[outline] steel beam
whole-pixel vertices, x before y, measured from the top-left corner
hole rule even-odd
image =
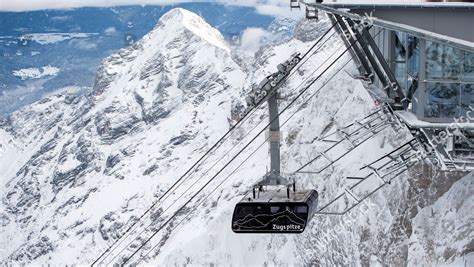
[[[356,36],[356,39],[359,40],[360,45],[372,67],[382,84],[384,88],[386,88],[390,87],[390,85],[388,81],[387,81],[383,71],[381,70],[379,65],[376,60],[373,56],[366,41],[362,37],[360,33],[355,29],[354,28],[353,32]],[[339,22],[345,24],[342,19],[339,15],[335,15]],[[351,28],[355,27],[354,26],[354,24],[351,20],[347,20],[348,23]],[[388,91],[386,96],[390,97],[390,95]]]
[[[362,33],[363,37],[367,40],[368,43],[386,74],[390,81],[390,83],[392,87],[395,91],[400,99],[401,100],[405,99],[405,95],[396,78],[390,67],[386,61],[383,55],[380,51],[378,47],[370,34],[367,30],[366,28],[362,27]],[[349,18],[348,22],[351,21]],[[356,29],[353,30],[357,31]]]
[[[279,175],[280,173],[280,131],[279,116],[277,99],[276,94],[274,94],[268,98],[269,118],[271,123],[269,127],[269,131],[270,137],[269,136],[270,145],[271,169],[271,173]]]
[[[357,57],[363,68],[368,76],[369,77],[373,76],[372,75],[372,70],[363,53],[359,48],[357,45],[357,40],[355,40],[353,36],[349,34],[349,30],[347,26],[339,15],[334,15],[336,22],[340,28],[343,40],[347,42],[346,38],[350,39],[347,41],[349,41],[347,45],[352,44],[350,43],[354,44],[350,50],[350,51],[354,51]]]
[[[373,25],[385,28],[391,30],[404,32],[416,37],[420,38],[455,47],[465,51],[474,52],[474,46],[472,42],[465,42],[461,40],[457,41],[457,40],[453,38],[449,38],[445,36],[421,29],[410,27],[406,25],[383,20],[377,18],[371,17],[370,19]],[[359,21],[364,19],[364,17],[357,14],[352,13],[342,10],[331,7],[324,4],[316,3],[310,3],[307,1],[301,1],[303,4],[313,6],[320,10],[330,13],[335,14],[349,18],[353,20]]]
[[[366,60],[362,57],[362,53],[357,46],[350,46],[351,42],[347,40],[347,39],[341,27],[335,18],[333,14],[328,14],[328,16],[332,23],[335,27],[336,30],[341,37],[347,49],[349,46],[349,52],[356,63],[358,67],[359,73],[362,76],[372,77],[372,72]]]

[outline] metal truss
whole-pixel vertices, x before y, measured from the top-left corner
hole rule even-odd
[[[362,120],[358,120],[321,138],[321,141],[326,142],[332,142],[333,144],[322,152],[318,152],[316,157],[313,158],[295,171],[292,173],[301,173],[318,174],[325,170],[364,143],[376,135],[388,126],[394,123],[387,114],[385,107],[383,107],[363,118]],[[322,166],[318,170],[312,171],[305,171],[306,168],[311,165]],[[328,137],[336,136],[335,140],[329,140]]]
[[[406,171],[418,162],[425,160],[426,154],[420,142],[415,137],[413,139],[396,149],[382,157],[370,163],[363,166],[359,171],[369,171],[367,175],[360,177],[346,177],[347,180],[358,180],[354,184],[345,188],[343,193],[340,194],[317,211],[316,214],[327,215],[344,215],[350,211],[369,197]],[[345,206],[342,211],[334,211],[331,207],[339,208],[341,204]]]

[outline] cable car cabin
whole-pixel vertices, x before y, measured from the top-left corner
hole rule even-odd
[[[318,10],[314,7],[306,6],[306,18],[309,20],[318,20]]]
[[[291,9],[298,8],[299,10],[300,6],[299,0],[290,0],[290,7]]]
[[[318,194],[316,190],[301,190],[297,192],[291,192],[284,186],[277,189],[262,191],[255,190],[248,193],[235,207],[232,220],[232,230],[236,233],[302,233],[304,230],[308,221],[312,218],[316,209],[318,198]]]

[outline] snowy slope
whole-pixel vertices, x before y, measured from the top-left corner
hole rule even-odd
[[[201,20],[192,13],[192,21],[184,17],[191,14],[183,9],[176,9],[164,16],[154,30],[134,46],[108,58],[99,71],[93,94],[86,97],[78,97],[67,95],[54,96],[13,114],[10,125],[6,126],[19,143],[24,143],[35,155],[27,155],[25,162],[19,161],[14,179],[7,187],[3,201],[12,223],[1,230],[11,244],[5,253],[12,259],[30,261],[42,256],[42,249],[37,253],[30,252],[29,246],[45,247],[43,251],[49,251],[52,242],[41,239],[47,234],[47,240],[54,240],[54,250],[61,251],[51,262],[64,262],[65,258],[78,259],[83,255],[77,246],[95,251],[91,242],[96,242],[92,236],[86,234],[91,229],[96,228],[107,213],[121,208],[123,204],[140,196],[137,212],[145,207],[154,193],[150,188],[165,187],[175,179],[183,163],[177,160],[183,155],[189,155],[189,162],[199,156],[205,146],[212,142],[228,128],[227,116],[230,109],[227,92],[238,91],[234,84],[246,77],[232,60],[220,36],[208,24],[195,26],[189,30],[190,24]],[[76,240],[64,239],[64,234],[73,230],[78,236]],[[191,146],[178,145],[195,139]],[[89,252],[88,261],[95,255]],[[157,179],[157,177],[169,177],[169,179]],[[41,261],[49,261],[48,256]],[[205,60],[210,57],[215,60]]]
[[[474,235],[472,231],[472,227],[474,220],[471,214],[474,208],[473,181],[474,175],[470,174],[457,182],[435,203],[422,209],[413,220],[414,227],[413,234],[410,239],[409,259],[409,263],[413,265],[429,265],[450,263],[454,260],[456,264],[470,266],[474,263],[472,256],[472,242]],[[464,256],[471,252],[470,258],[465,260]]]
[[[1,158],[2,184],[2,208],[0,218],[4,262],[46,264],[91,263],[111,244],[209,148],[228,130],[250,87],[275,70],[277,65],[295,52],[305,52],[322,31],[315,32],[304,22],[298,24],[294,39],[261,48],[253,59],[231,51],[221,35],[195,14],[182,9],[173,9],[162,17],[152,31],[131,47],[123,49],[104,60],[98,71],[93,91],[90,95],[78,97],[66,93],[51,97],[15,112],[2,128],[0,140],[13,139],[18,148],[7,150],[7,155]],[[420,224],[428,215],[425,208],[431,205],[437,209],[459,202],[463,212],[470,207],[466,198],[447,192],[467,179],[459,180],[463,173],[435,173],[421,165],[422,177],[417,170],[404,175],[369,200],[362,210],[355,210],[345,217],[316,217],[302,235],[235,235],[230,228],[230,220],[234,205],[250,187],[261,179],[269,163],[265,135],[261,135],[218,176],[217,171],[243,147],[268,122],[265,104],[215,152],[201,167],[145,217],[136,234],[146,238],[167,218],[174,213],[212,177],[217,176],[192,202],[131,261],[158,265],[193,264],[274,265],[313,264],[320,265],[417,264],[429,251],[422,249],[430,242]],[[362,83],[348,75],[356,69],[347,54],[339,61],[281,116],[283,136],[282,149],[283,172],[291,173],[328,145],[314,140],[324,132],[331,131],[364,117],[376,108]],[[320,203],[325,203],[342,190],[346,182],[344,176],[357,174],[361,165],[382,156],[410,138],[410,133],[388,128],[318,176],[298,175],[298,187],[315,188],[321,193]],[[285,85],[283,91],[288,100],[279,102],[281,110],[297,95],[305,78],[318,76],[331,62],[328,57],[334,58],[345,50],[336,34]],[[461,223],[466,230],[446,234],[446,239],[462,240],[451,248],[453,256],[441,262],[449,264],[463,256],[472,238],[472,224]],[[117,250],[102,263],[120,262],[120,257],[132,252],[117,253],[128,244],[124,241]],[[312,25],[320,30],[328,26],[328,21],[323,20]],[[463,194],[473,193],[470,186]],[[447,244],[439,243],[441,252]]]

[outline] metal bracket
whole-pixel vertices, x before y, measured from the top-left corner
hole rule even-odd
[[[386,122],[383,116],[380,112],[382,110],[378,110],[370,114],[361,120],[350,124],[334,132],[323,137],[323,140],[330,136],[336,134],[340,135],[339,140],[335,141],[330,147],[323,151],[316,154],[319,154],[292,173],[305,173],[316,174],[320,173],[328,168],[365,142],[373,137],[390,124]],[[318,171],[304,171],[302,170],[311,165],[323,166]],[[343,146],[346,141],[350,144],[350,148],[348,149]],[[323,158],[330,163],[318,161]]]
[[[357,180],[357,182],[351,186],[344,189],[344,192],[338,195],[317,211],[316,214],[327,215],[344,215],[386,185],[391,183],[391,181],[407,170],[417,162],[411,160],[421,155],[427,156],[423,151],[422,145],[414,138],[408,142],[384,156],[362,167],[361,170],[368,169],[370,170],[369,174],[363,177],[346,177],[347,180]],[[354,200],[354,202],[341,211],[337,211],[331,210],[331,207],[336,206],[339,200],[344,200],[343,197],[347,194]],[[373,185],[375,181],[370,182],[370,184],[362,187],[362,183],[372,178],[383,181],[369,191],[362,191],[363,197],[358,196],[353,192],[360,187],[364,189]],[[420,157],[420,161],[426,158],[424,157]],[[347,204],[344,201],[343,204]]]

